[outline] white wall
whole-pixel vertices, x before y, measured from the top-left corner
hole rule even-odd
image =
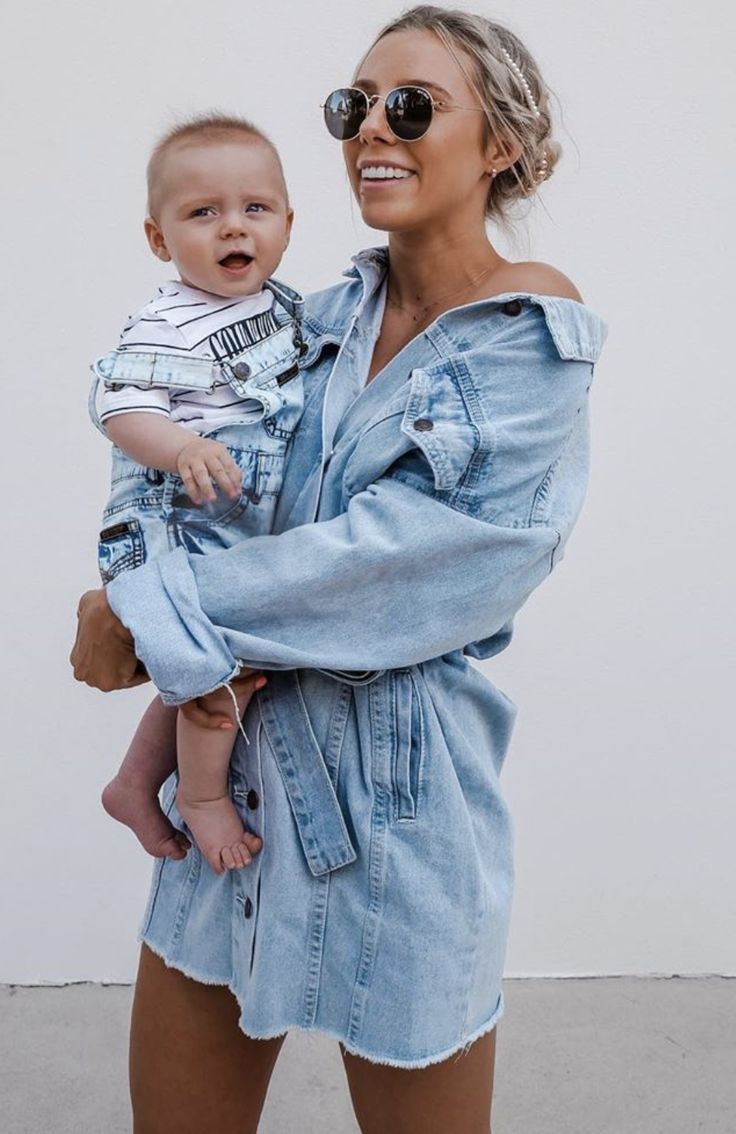
[[[516,818],[518,883],[508,974],[734,972],[733,713],[728,628],[732,566],[731,508],[734,292],[726,201],[733,165],[725,119],[733,94],[728,51],[734,35],[715,5],[562,2],[483,5],[527,39],[564,106],[563,159],[518,247],[498,246],[513,258],[546,260],[566,272],[612,328],[593,386],[594,465],[588,502],[563,564],[517,619],[517,639],[486,671],[521,707],[504,782]],[[102,695],[74,682],[67,663],[79,593],[97,584],[94,543],[108,478],[108,448],[86,419],[87,361],[113,344],[123,315],[148,295],[162,273],[142,241],[143,168],[152,138],[177,115],[218,105],[256,117],[282,149],[297,214],[293,242],[281,274],[307,290],[333,281],[356,247],[382,239],[363,230],[351,205],[338,149],[322,128],[318,102],[345,79],[368,38],[398,7],[390,1],[323,0],[318,4],[130,0],[125,4],[45,3],[5,9],[1,68],[5,130],[3,253],[3,619],[2,847],[0,981],[130,980],[149,863],[127,832],[106,819],[97,802],[98,790],[116,766],[149,691]]]

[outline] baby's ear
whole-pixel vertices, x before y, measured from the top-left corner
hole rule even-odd
[[[148,216],[144,222],[144,230],[150,247],[155,256],[165,262],[171,261],[171,256],[167,248],[163,234],[155,218]]]
[[[286,228],[284,250],[287,248],[290,240],[291,233],[294,216],[294,212],[293,208],[288,208],[286,216]]]

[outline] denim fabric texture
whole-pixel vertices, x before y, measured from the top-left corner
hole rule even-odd
[[[200,981],[228,985],[240,1002],[240,1026],[249,1035],[268,1038],[296,1027],[332,1034],[359,1056],[400,1067],[421,1067],[448,1057],[494,1026],[503,1012],[502,979],[513,891],[513,828],[499,782],[516,715],[516,706],[468,661],[493,656],[510,644],[515,613],[561,559],[583,502],[588,474],[588,391],[608,329],[600,316],[574,300],[522,292],[507,293],[445,312],[403,349],[367,387],[363,383],[385,296],[386,249],[370,249],[356,257],[343,282],[308,299],[305,317],[304,411],[291,447],[271,533],[244,540],[220,556],[198,556],[181,546],[114,578],[106,587],[111,607],[135,636],[137,651],[166,702],[174,705],[213,687],[243,664],[268,671],[268,684],[250,702],[243,721],[251,745],[238,738],[231,763],[232,796],[247,824],[265,840],[251,867],[216,877],[194,848],[182,862],[158,861],[140,937],[168,963]],[[176,824],[174,777],[164,788],[163,803]]]
[[[304,346],[302,338],[303,298],[284,284],[269,280],[267,284],[275,293],[278,330],[228,360],[217,362],[200,357],[180,357],[151,352],[113,351],[99,359],[92,366],[94,376],[88,401],[92,421],[104,435],[97,408],[102,387],[112,383],[208,390],[222,374],[241,400],[231,420],[203,434],[224,444],[241,470],[241,494],[235,502],[215,486],[216,500],[197,506],[187,495],[180,476],[138,464],[118,447],[112,445],[111,488],[104,509],[98,543],[98,568],[104,585],[124,571],[134,569],[178,546],[194,555],[231,547],[242,539],[271,532],[285,468],[286,454],[303,409],[304,395],[299,359]]]

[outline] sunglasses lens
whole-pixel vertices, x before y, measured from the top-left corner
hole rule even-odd
[[[356,137],[367,112],[367,101],[363,92],[357,89],[343,88],[333,91],[327,98],[324,105],[324,119],[328,130],[333,137],[341,141],[349,140]]]
[[[433,109],[432,100],[427,91],[417,87],[399,87],[390,92],[386,99],[385,108],[387,121],[392,132],[399,138],[406,141],[417,140],[427,132],[431,122]]]

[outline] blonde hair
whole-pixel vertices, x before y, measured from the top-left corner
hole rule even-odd
[[[155,190],[160,178],[165,156],[176,145],[194,141],[210,144],[222,142],[234,137],[239,137],[246,143],[263,144],[272,152],[281,176],[285,198],[288,206],[288,193],[280,157],[273,143],[261,129],[247,119],[213,110],[180,121],[168,129],[157,141],[150,155],[146,172],[149,214],[154,214]]]
[[[542,182],[550,177],[562,153],[561,147],[551,136],[550,92],[533,57],[519,38],[503,25],[472,13],[430,5],[419,5],[409,10],[382,28],[370,48],[392,32],[407,30],[429,30],[436,33],[455,60],[476,94],[485,112],[486,136],[517,143],[521,146],[521,154],[515,162],[492,178],[486,202],[485,216],[507,230],[511,229],[511,215],[515,204],[531,197]],[[503,52],[508,54],[521,72],[526,85],[510,64]],[[470,69],[459,53],[465,53],[473,61]],[[530,94],[540,114],[529,104]]]

